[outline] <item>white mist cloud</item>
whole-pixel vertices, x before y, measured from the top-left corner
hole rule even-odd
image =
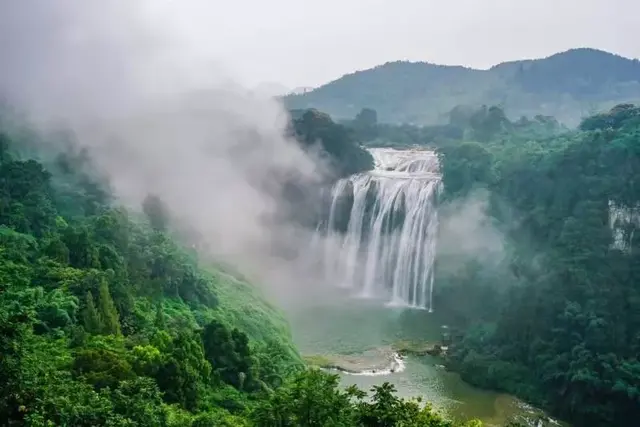
[[[489,193],[485,190],[475,190],[464,198],[447,203],[442,206],[439,213],[440,225],[438,240],[438,258],[445,261],[438,266],[447,269],[461,268],[468,261],[475,260],[487,265],[494,265],[502,260],[504,256],[504,236],[494,225],[491,218],[487,213],[489,202]]]
[[[33,119],[42,126],[62,122],[73,129],[80,145],[88,147],[98,167],[109,176],[117,197],[125,204],[138,208],[148,192],[160,196],[176,219],[198,232],[215,258],[231,263],[248,276],[280,286],[303,286],[303,282],[274,249],[278,244],[288,246],[293,253],[303,253],[311,240],[306,231],[289,223],[274,222],[282,203],[277,188],[283,177],[295,177],[297,184],[314,183],[320,176],[317,166],[295,142],[284,137],[287,116],[278,103],[241,88],[207,52],[206,42],[198,43],[178,31],[202,2],[189,1],[190,7],[165,9],[169,2],[103,0],[98,2],[64,0],[0,2],[0,94],[13,104],[28,111]],[[307,271],[305,282],[312,281]]]

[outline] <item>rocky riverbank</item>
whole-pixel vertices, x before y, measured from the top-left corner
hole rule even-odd
[[[402,355],[391,346],[386,346],[370,349],[358,354],[350,354],[344,355],[334,354],[310,355],[302,356],[308,365],[323,369],[339,371],[347,374],[356,375],[367,375],[372,376],[383,375],[387,375],[403,371],[405,366]]]
[[[403,340],[388,346],[384,346],[370,349],[358,354],[335,354],[307,355],[302,357],[308,365],[329,370],[334,370],[353,375],[387,375],[404,369],[404,356],[421,356],[446,357],[448,347],[437,343]]]
[[[436,357],[446,357],[448,347],[438,343],[433,343],[421,341],[413,341],[405,340],[395,343],[392,347],[401,355],[406,355],[423,356],[428,355]]]

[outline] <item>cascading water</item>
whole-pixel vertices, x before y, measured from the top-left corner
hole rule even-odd
[[[640,228],[640,205],[632,206],[624,206],[609,200],[609,216],[610,226],[613,232],[613,238],[612,247],[625,251],[631,251],[635,243],[633,243],[636,230]]]
[[[438,172],[438,160],[435,152],[420,150],[400,150],[381,148],[370,150],[375,162],[374,170],[348,177],[336,183],[332,190],[331,204],[328,219],[320,228],[325,237],[323,259],[326,279],[339,286],[351,289],[361,296],[371,298],[383,298],[393,305],[432,309],[433,273],[438,222],[436,204],[436,199],[441,187],[441,178]]]

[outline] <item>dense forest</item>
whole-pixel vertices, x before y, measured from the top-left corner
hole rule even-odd
[[[531,118],[523,116],[516,120],[510,120],[501,107],[484,105],[476,108],[467,106],[457,106],[447,113],[443,124],[424,126],[419,126],[407,124],[395,125],[379,122],[377,111],[370,108],[364,108],[352,119],[340,121],[353,140],[359,141],[364,147],[391,147],[401,149],[414,147],[423,148],[439,149],[451,142],[474,141],[485,143],[493,139],[502,138],[507,135],[524,141],[542,139],[566,133],[569,129],[552,116],[535,115]]]
[[[390,139],[406,146],[421,145],[436,149],[440,154],[445,190],[441,213],[486,198],[486,224],[501,234],[504,246],[498,254],[437,253],[436,306],[447,312],[455,327],[448,365],[466,380],[478,386],[513,393],[578,426],[636,426],[640,415],[640,250],[636,232],[640,226],[640,108],[622,103],[609,111],[586,118],[575,131],[566,129],[550,116],[511,121],[499,107],[457,108],[450,112],[447,125],[426,127],[375,125],[375,110],[364,111],[349,124],[361,139],[370,144]]]
[[[342,390],[336,376],[305,367],[292,343],[288,325],[279,312],[265,301],[255,287],[230,275],[187,247],[173,230],[162,199],[150,194],[138,210],[128,210],[114,202],[107,181],[91,175],[91,159],[84,150],[73,150],[73,144],[59,145],[65,149],[52,150],[52,141],[27,130],[15,132],[15,127],[0,129],[0,379],[0,424],[6,426],[279,426],[439,426],[464,425],[444,420],[428,406],[396,397],[393,385],[383,384],[366,393],[353,387]],[[315,132],[310,127],[298,126],[298,131]],[[322,133],[333,125],[323,121]]]
[[[137,210],[118,206],[105,179],[86,172],[94,170],[90,156],[59,135],[46,138],[28,130],[0,129],[0,378],[0,419],[3,425],[54,426],[429,426],[480,425],[446,420],[420,402],[400,399],[386,382],[366,393],[353,387],[343,390],[337,377],[305,366],[294,346],[286,319],[252,286],[195,252],[174,227],[161,198],[150,194]],[[448,252],[437,255],[436,305],[451,318],[452,342],[446,364],[471,384],[515,394],[578,426],[633,426],[640,413],[640,287],[640,261],[635,232],[640,225],[639,196],[636,183],[639,168],[640,108],[626,103],[583,120],[578,130],[569,130],[549,115],[511,120],[500,107],[454,108],[443,125],[425,127],[379,124],[376,110],[364,109],[355,118],[339,124],[316,110],[295,112],[289,131],[304,148],[320,154],[339,176],[371,168],[371,157],[355,141],[368,145],[426,146],[440,152],[445,191],[440,211],[486,196],[487,220],[505,240],[501,254],[490,260]]]
[[[577,131],[535,140],[520,138],[515,134],[504,133],[485,143],[463,143],[442,150],[445,185],[453,198],[468,194],[476,186],[484,186],[491,191],[491,214],[506,238],[506,253],[498,268],[488,270],[474,264],[450,279],[452,288],[444,291],[449,306],[455,306],[461,291],[474,306],[465,314],[473,317],[474,326],[466,331],[453,353],[453,362],[467,380],[477,384],[511,391],[543,405],[577,425],[602,426],[635,426],[640,413],[640,260],[634,235],[640,224],[640,195],[637,184],[640,168],[640,109],[631,105],[619,105],[608,112],[585,119]]]
[[[577,124],[581,118],[624,102],[636,102],[640,100],[640,62],[598,50],[583,48],[559,53],[543,59],[513,61],[499,64],[487,70],[480,70],[457,66],[449,66],[420,62],[415,63],[402,61],[390,62],[368,70],[354,72],[305,93],[288,95],[284,99],[289,108],[296,109],[316,108],[339,120],[352,118],[363,108],[373,108],[379,113],[381,122],[422,125],[441,123],[451,109],[459,105],[499,105],[517,118],[523,115],[531,117],[538,114],[555,116],[561,122],[572,126]]]

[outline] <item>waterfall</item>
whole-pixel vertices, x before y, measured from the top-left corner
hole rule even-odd
[[[610,227],[613,232],[613,236],[612,247],[627,252],[631,251],[633,247],[633,241],[636,229],[640,228],[640,205],[631,206],[625,206],[609,200],[609,215]]]
[[[349,289],[361,297],[385,299],[390,305],[396,305],[432,309],[433,273],[438,222],[436,204],[437,196],[441,188],[441,178],[438,172],[438,159],[434,152],[422,150],[400,150],[380,148],[370,150],[375,162],[374,170],[348,177],[337,182],[332,189],[330,209],[326,221],[318,230],[325,237],[322,254],[326,279],[335,285]]]

